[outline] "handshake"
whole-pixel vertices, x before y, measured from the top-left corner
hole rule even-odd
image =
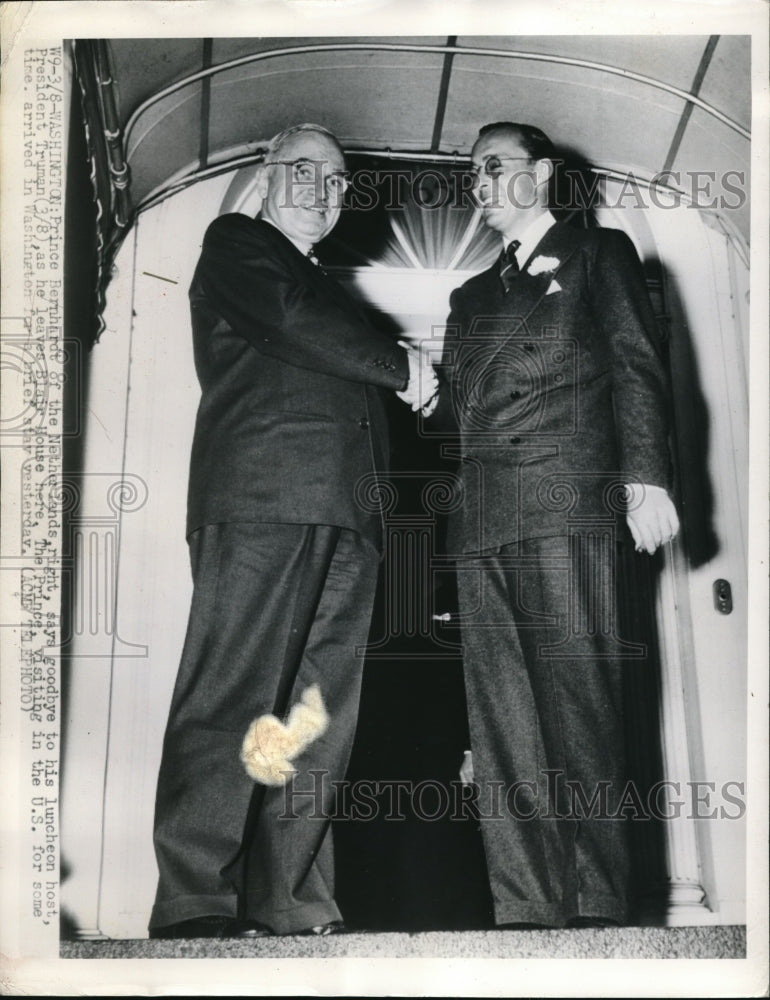
[[[439,388],[437,376],[433,368],[423,353],[411,345],[403,341],[399,341],[399,345],[405,349],[407,353],[409,368],[409,380],[405,389],[395,394],[410,406],[413,411],[422,410],[425,416],[429,416],[436,406]]]

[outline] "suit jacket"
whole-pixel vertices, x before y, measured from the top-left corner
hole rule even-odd
[[[409,377],[406,353],[388,336],[372,328],[358,304],[272,225],[234,213],[217,218],[208,228],[190,290],[195,364],[202,392],[197,416],[190,464],[187,534],[204,524],[223,522],[271,522],[336,525],[355,530],[379,545],[382,521],[370,491],[363,497],[355,495],[358,481],[387,468],[388,442],[383,390],[403,390]]]
[[[471,553],[524,539],[567,534],[568,518],[597,522],[620,517],[621,484],[638,481],[650,485],[669,486],[670,468],[667,435],[667,382],[659,354],[657,330],[640,263],[630,240],[620,231],[606,229],[578,230],[557,222],[544,236],[506,294],[502,288],[497,262],[453,292],[441,368],[443,386],[436,418],[459,429],[463,505],[449,518],[449,551]]]

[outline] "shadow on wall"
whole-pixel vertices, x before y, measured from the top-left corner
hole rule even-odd
[[[682,526],[681,541],[688,565],[695,569],[709,562],[719,552],[719,542],[714,529],[714,492],[708,465],[711,418],[701,386],[696,355],[684,306],[675,283],[657,258],[648,258],[643,264],[660,329],[663,350],[671,388],[671,442],[674,471],[674,489]],[[596,209],[601,205],[602,189],[599,176],[592,172],[590,164],[579,151],[569,147],[561,147],[557,150],[560,162],[551,184],[550,198],[554,214],[563,221],[579,223],[588,228],[596,225]]]
[[[601,178],[592,171],[590,162],[576,149],[560,145],[556,150],[555,169],[549,185],[549,203],[553,215],[558,221],[572,223],[587,229],[598,226],[596,211],[601,205],[602,193]]]
[[[661,266],[661,282],[669,325],[666,341],[672,392],[672,446],[675,470],[675,486],[682,527],[682,542],[688,565],[695,570],[712,560],[719,552],[719,541],[714,528],[714,492],[708,464],[711,418],[701,386],[697,360],[686,312],[675,283]]]

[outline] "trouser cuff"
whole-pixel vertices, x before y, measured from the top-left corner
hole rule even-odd
[[[300,903],[293,907],[277,911],[260,902],[254,897],[246,897],[246,918],[265,925],[278,935],[296,934],[314,927],[336,921],[342,921],[341,913],[333,900],[310,903]]]
[[[172,899],[156,902],[153,908],[149,924],[150,929],[162,928],[185,920],[208,916],[237,917],[237,898],[235,894],[227,894],[211,895],[193,895],[177,896]]]

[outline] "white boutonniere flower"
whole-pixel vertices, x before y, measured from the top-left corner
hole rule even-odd
[[[547,257],[541,255],[534,259],[527,270],[530,275],[535,276],[544,273],[549,273],[555,271],[560,264],[559,259],[554,257]]]

